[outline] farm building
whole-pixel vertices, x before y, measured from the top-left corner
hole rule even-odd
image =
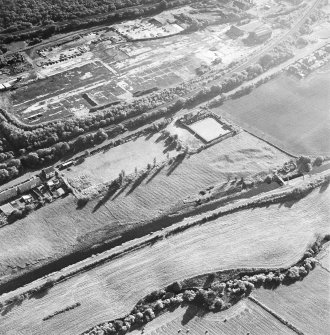
[[[168,22],[167,21],[165,18],[157,18],[159,17],[155,18],[155,17],[148,20],[149,23],[154,25],[158,27],[163,27],[161,26],[167,25]]]
[[[42,182],[40,178],[39,177],[36,177],[32,178],[23,183],[18,186],[17,187],[18,192],[23,193],[30,191],[31,189],[40,185],[41,185]]]
[[[6,216],[10,216],[14,211],[15,209],[11,204],[7,203],[8,204],[5,204],[1,206],[0,207],[0,211],[6,215]]]
[[[226,31],[226,33],[230,38],[234,39],[244,35],[244,31],[243,31],[238,27],[232,25],[229,30]]]
[[[68,161],[64,163],[63,163],[58,166],[58,168],[62,170],[63,169],[65,169],[73,165],[73,161]]]
[[[232,3],[236,6],[241,9],[251,8],[249,7],[253,6],[254,2],[253,0],[236,0]]]
[[[55,176],[55,172],[56,172],[54,167],[48,167],[42,170],[42,175],[45,179],[49,179]]]
[[[0,203],[4,203],[13,198],[17,196],[18,192],[16,187],[15,187],[2,191],[0,194]]]
[[[11,84],[9,83],[4,83],[0,84],[0,91],[5,91],[10,89],[11,88]]]
[[[269,27],[265,26],[264,26],[250,33],[248,39],[252,41],[257,43],[261,43],[265,41],[270,38],[272,34],[272,30]]]
[[[263,23],[257,20],[256,20],[240,26],[231,26],[229,30],[226,33],[229,37],[233,38],[237,38],[244,35],[248,34],[248,41],[249,41],[257,43],[263,42],[269,38],[270,38],[272,34],[272,30],[267,26]]]

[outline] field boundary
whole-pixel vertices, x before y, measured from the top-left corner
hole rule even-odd
[[[253,132],[248,130],[244,127],[242,127],[243,130],[256,138],[263,141],[269,145],[275,148],[283,153],[284,153],[289,156],[293,158],[298,158],[298,155],[291,153],[284,149],[283,149],[277,145],[273,143],[261,136],[256,134]]]
[[[303,332],[298,329],[290,322],[289,322],[274,311],[261,302],[255,298],[251,296],[250,296],[247,298],[257,305],[270,314],[278,320],[284,325],[291,329],[292,330],[299,335],[305,335]]]

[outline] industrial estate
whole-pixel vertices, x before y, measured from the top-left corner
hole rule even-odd
[[[0,0],[0,335],[136,335],[209,334],[271,335],[275,334],[324,335],[329,334],[330,306],[330,187],[330,5],[327,0],[55,0]]]

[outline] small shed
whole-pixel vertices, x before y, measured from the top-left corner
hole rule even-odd
[[[73,165],[73,161],[71,160],[69,161],[68,161],[59,165],[59,169],[65,169]]]
[[[14,211],[15,209],[11,204],[7,203],[8,204],[5,204],[1,206],[0,207],[0,211],[4,213],[7,216],[11,215]]]
[[[56,194],[58,197],[62,197],[61,196],[65,195],[66,192],[62,189],[64,188],[59,188],[56,190]]]
[[[33,201],[33,197],[29,194],[25,195],[24,194],[21,198],[24,203],[31,203]]]

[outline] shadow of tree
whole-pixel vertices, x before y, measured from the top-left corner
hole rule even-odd
[[[118,188],[114,187],[113,188],[109,188],[109,189],[102,199],[97,203],[95,207],[94,207],[92,212],[94,213],[103,205],[118,191]]]
[[[155,170],[155,171],[146,182],[147,183],[151,182],[161,171],[165,166],[166,165],[162,165]]]
[[[111,199],[111,201],[113,201],[119,197],[129,186],[131,184],[132,180],[130,180],[121,188],[120,189],[117,193],[115,193]]]
[[[189,304],[182,318],[181,323],[183,326],[189,323],[194,317],[198,315],[199,311],[198,307],[194,305],[190,304]]]
[[[214,281],[215,279],[215,275],[216,274],[213,273],[209,274],[204,284],[203,285],[204,290],[205,288],[209,288]]]
[[[146,172],[142,173],[133,183],[132,186],[128,192],[127,191],[126,196],[130,195],[143,181],[148,175],[148,172]]]
[[[4,316],[10,312],[13,308],[21,305],[23,301],[24,300],[16,300],[11,303],[12,304],[6,305],[6,306],[1,313],[1,316]]]
[[[182,162],[184,160],[185,156],[184,154],[179,154],[181,155],[178,155],[170,167],[167,172],[167,176],[170,176],[175,170]]]
[[[324,192],[328,189],[330,183],[330,179],[329,181],[323,184],[322,185],[320,188],[319,193],[323,193]]]

